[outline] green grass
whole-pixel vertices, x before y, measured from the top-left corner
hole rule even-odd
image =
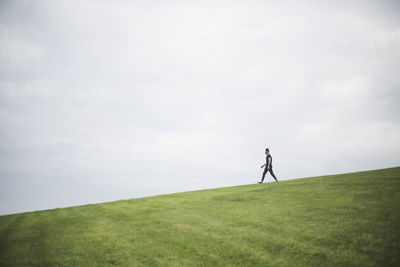
[[[400,266],[400,167],[388,169],[294,180],[277,183],[258,184],[159,196],[68,208],[0,216],[0,266],[219,266]]]

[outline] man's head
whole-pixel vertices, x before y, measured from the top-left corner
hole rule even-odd
[[[269,153],[269,149],[267,147],[265,150],[265,154],[268,154]]]

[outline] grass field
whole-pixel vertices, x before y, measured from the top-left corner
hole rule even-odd
[[[276,183],[258,184],[159,196],[106,203],[4,216],[0,216],[0,266],[215,266],[400,266],[400,167],[390,169],[293,180]]]

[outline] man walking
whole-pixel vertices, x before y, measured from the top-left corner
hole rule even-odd
[[[266,162],[265,164],[261,166],[261,168],[265,167],[264,170],[262,177],[262,179],[259,183],[258,181],[259,184],[263,183],[266,173],[269,171],[271,175],[275,180],[277,182],[278,182],[277,178],[276,178],[272,169],[272,157],[269,153],[269,149],[267,147],[265,150],[266,158]]]

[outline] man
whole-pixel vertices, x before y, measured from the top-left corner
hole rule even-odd
[[[277,182],[278,182],[277,178],[276,178],[272,169],[272,157],[269,153],[269,149],[267,148],[265,149],[266,159],[266,164],[262,165],[261,168],[265,167],[262,177],[262,179],[259,183],[258,181],[259,184],[263,183],[266,173],[269,171],[271,175],[275,180]]]

